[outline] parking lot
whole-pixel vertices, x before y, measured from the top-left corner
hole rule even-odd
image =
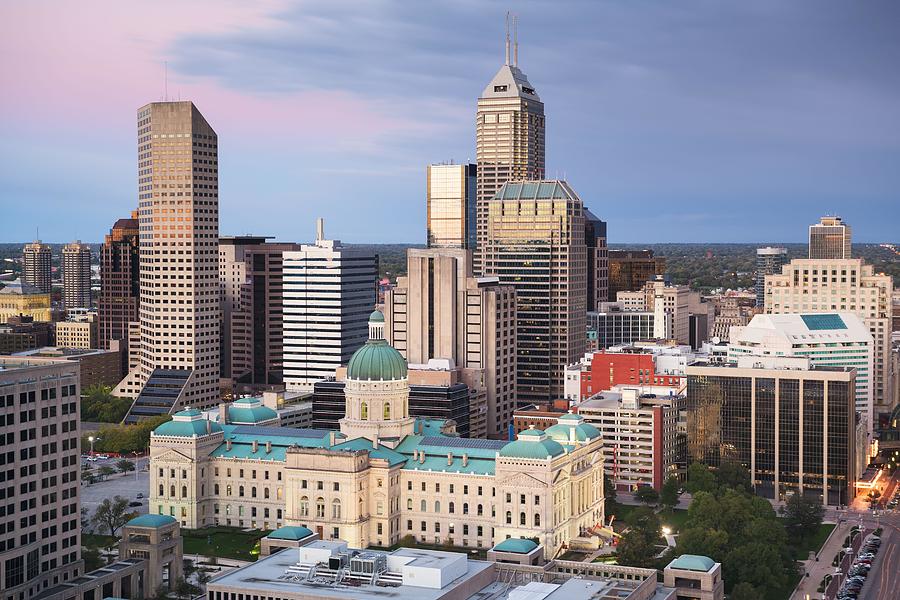
[[[81,489],[81,505],[88,510],[88,517],[92,517],[101,502],[107,498],[112,498],[117,495],[127,498],[129,501],[140,502],[140,506],[130,507],[130,510],[142,514],[148,513],[149,479],[148,460],[145,458],[134,461],[139,470],[123,474],[117,473],[104,480],[91,484],[82,482]],[[117,457],[106,460],[99,460],[90,464],[96,470],[105,465],[115,468]],[[143,499],[137,500],[137,494],[143,494]]]

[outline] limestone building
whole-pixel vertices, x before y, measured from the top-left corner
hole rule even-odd
[[[155,102],[140,108],[137,113],[140,270],[139,347],[136,358],[137,365],[113,392],[118,396],[136,399],[125,420],[130,423],[147,417],[175,412],[184,406],[211,407],[219,402],[219,296],[217,258],[218,250],[218,181],[217,134],[191,101],[178,102]]]
[[[448,359],[460,372],[463,381],[473,390],[484,390],[486,395],[488,435],[492,437],[502,436],[512,419],[516,397],[516,294],[514,286],[500,283],[497,278],[473,278],[470,252],[463,249],[408,249],[407,276],[398,278],[397,286],[385,294],[386,338],[410,364],[424,365],[433,359]]]
[[[16,279],[6,284],[0,291],[0,323],[7,323],[11,318],[24,317],[30,317],[35,321],[51,322],[52,318],[50,294],[43,292],[36,287],[19,279]]]
[[[890,392],[891,386],[889,365],[891,346],[891,301],[893,290],[893,281],[890,275],[875,273],[873,266],[867,264],[861,259],[838,259],[832,260],[796,259],[783,267],[782,273],[767,276],[765,287],[765,312],[770,314],[851,312],[856,314],[868,328],[874,340],[873,352],[874,363],[870,379],[873,397],[873,415],[877,424],[880,415],[886,419],[895,405],[896,400]]]
[[[497,278],[501,284],[512,284],[516,288],[517,320],[516,346],[517,398],[519,404],[550,401],[563,395],[565,367],[577,361],[583,353],[586,343],[587,251],[585,243],[585,222],[583,202],[565,181],[536,181],[530,182],[506,183],[488,204],[487,236],[481,249],[484,275]]]
[[[36,288],[41,292],[49,295],[52,291],[52,251],[50,246],[41,242],[39,239],[35,241],[25,245],[23,251],[23,280]]]
[[[199,410],[182,411],[151,433],[151,513],[175,516],[185,528],[215,525],[275,529],[285,525],[306,527],[324,539],[345,540],[351,547],[388,546],[409,535],[424,543],[473,548],[490,548],[506,538],[538,538],[550,554],[603,521],[603,470],[600,433],[576,415],[566,415],[546,431],[533,429],[521,432],[515,441],[465,439],[449,433],[442,422],[409,417],[407,362],[384,338],[384,317],[376,311],[369,320],[369,341],[351,357],[346,376],[347,409],[339,431],[224,425],[205,420]]]

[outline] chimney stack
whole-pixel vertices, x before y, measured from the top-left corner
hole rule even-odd
[[[232,443],[231,439],[227,439],[226,442],[226,448],[229,452],[232,448]]]
[[[270,440],[267,440],[266,443],[265,451],[267,455],[268,454],[271,453],[272,448],[272,444]]]
[[[465,467],[467,466],[468,462],[468,457],[467,453],[464,453],[462,456],[462,466]]]
[[[220,424],[223,425],[228,424],[228,403],[221,403],[219,413],[220,420]]]
[[[452,452],[448,452],[447,457],[447,465],[450,466],[453,464],[453,456]]]
[[[334,430],[330,430],[329,433],[329,446],[334,446],[336,442],[336,433]]]
[[[258,449],[258,442],[257,440],[253,440],[252,445],[252,453],[256,453]]]

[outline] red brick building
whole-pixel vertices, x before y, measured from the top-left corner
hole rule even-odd
[[[586,399],[600,392],[610,390],[613,386],[622,385],[664,386],[678,387],[681,385],[682,377],[675,375],[656,374],[654,356],[650,354],[596,352],[593,356],[589,367],[581,371],[581,398]]]

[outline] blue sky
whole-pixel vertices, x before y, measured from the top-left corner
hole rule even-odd
[[[133,2],[44,0],[1,7],[0,78],[13,83],[0,99],[0,241],[30,240],[37,226],[46,241],[99,240],[114,221],[135,207],[135,110],[162,96],[167,63],[169,98],[192,99],[220,135],[220,232],[265,234],[302,242],[313,238],[315,217],[325,216],[327,234],[351,242],[423,242],[425,173],[428,162],[474,159],[474,101],[502,62],[503,21],[506,9],[519,14],[520,63],[545,103],[547,118],[547,175],[566,178],[594,213],[608,221],[610,242],[802,242],[808,225],[824,213],[839,213],[853,225],[856,241],[899,241],[900,195],[900,3],[884,0],[861,3],[823,0],[681,1],[442,2],[234,0]]]

